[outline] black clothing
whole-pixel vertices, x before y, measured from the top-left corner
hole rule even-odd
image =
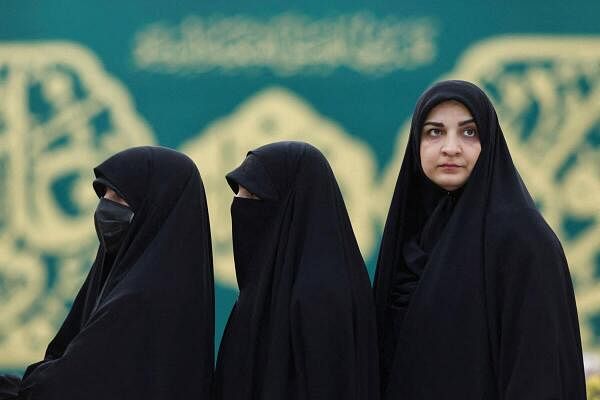
[[[107,253],[114,254],[118,251],[126,235],[130,224],[134,216],[133,211],[128,207],[105,198],[100,198],[94,217],[95,228],[99,239]]]
[[[440,237],[448,220],[452,214],[457,197],[457,193],[447,193],[438,200],[438,203],[432,212],[420,233],[405,241],[402,248],[402,256],[406,267],[395,271],[394,277],[395,283],[390,289],[390,306],[394,315],[393,320],[395,333],[398,334],[400,329],[412,295],[418,286],[418,282],[424,271],[430,254]]]
[[[214,304],[212,259],[209,222],[204,190],[198,170],[190,158],[172,150],[156,147],[140,147],[121,151],[94,169],[96,176],[109,182],[118,189],[135,214],[116,254],[110,256],[101,242],[96,259],[61,328],[49,345],[44,360],[28,367],[20,387],[20,399],[60,400],[153,399],[209,399],[213,374]],[[94,184],[99,196],[104,193],[102,185]]]
[[[540,215],[513,164],[494,109],[486,95],[474,85],[464,81],[447,81],[436,84],[420,97],[413,116],[409,142],[397,182],[384,231],[375,279],[375,292],[382,366],[382,385],[385,399],[585,399],[585,386],[579,330],[573,290],[565,257],[558,239]],[[425,177],[419,159],[421,127],[431,108],[446,100],[457,100],[469,109],[477,124],[482,149],[468,182],[459,193],[448,195]],[[406,277],[414,274],[409,291]]]
[[[19,388],[21,381],[19,377],[12,375],[0,375],[0,400],[4,400],[15,399],[18,394]]]
[[[215,377],[216,398],[220,400],[378,399],[378,368],[375,317],[368,276],[334,175],[326,160],[318,150],[306,143],[282,142],[264,146],[249,153],[242,165],[226,176],[235,193],[240,184],[261,199],[234,198],[232,206],[233,242],[236,271],[240,293],[229,319],[220,347]]]

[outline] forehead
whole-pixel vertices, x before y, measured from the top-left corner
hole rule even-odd
[[[449,122],[457,120],[463,121],[474,118],[466,106],[455,100],[448,100],[440,103],[435,106],[430,110],[425,119],[425,123],[433,121],[436,122]]]

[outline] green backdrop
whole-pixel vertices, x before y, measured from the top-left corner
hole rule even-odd
[[[123,147],[156,143],[187,152],[198,164],[208,193],[214,247],[218,340],[236,294],[231,246],[229,210],[231,194],[223,175],[240,163],[248,149],[274,140],[293,139],[309,141],[321,149],[330,160],[344,194],[365,260],[372,274],[380,236],[402,156],[411,111],[419,94],[432,82],[451,77],[471,80],[483,86],[496,104],[514,159],[543,213],[563,241],[575,283],[587,366],[593,369],[600,344],[600,128],[600,1],[506,1],[495,7],[488,2],[468,0],[460,2],[407,0],[402,2],[309,1],[293,6],[273,1],[230,1],[224,2],[132,0],[120,1],[0,1],[0,371],[18,371],[42,357],[44,348],[61,323],[93,259],[97,245],[91,217],[97,201],[91,187],[92,167]]]

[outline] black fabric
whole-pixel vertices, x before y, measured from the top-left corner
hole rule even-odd
[[[94,223],[98,238],[107,253],[116,254],[122,244],[134,215],[130,207],[126,206],[105,198],[101,198],[94,215]]]
[[[45,400],[96,399],[209,399],[211,390],[214,355],[214,303],[212,259],[209,222],[204,190],[198,170],[192,161],[181,153],[158,147],[139,147],[122,151],[95,168],[94,173],[117,187],[135,214],[118,253],[110,257],[101,243],[96,259],[59,332],[49,345],[44,360],[29,367],[26,371],[20,389],[20,398]]]
[[[15,399],[18,394],[20,384],[21,380],[18,376],[12,375],[0,375],[0,400],[4,400]]]
[[[390,289],[389,312],[393,313],[393,320],[395,335],[399,334],[404,317],[409,305],[412,294],[417,288],[419,280],[425,269],[430,253],[437,243],[454,209],[458,195],[457,193],[448,193],[441,196],[435,209],[431,212],[426,221],[421,232],[408,240],[403,244],[402,251],[402,255],[404,262],[404,267],[395,271],[394,278],[394,284]]]
[[[92,184],[94,189],[94,190],[98,196],[99,197],[103,197],[106,192],[106,188],[110,188],[116,192],[120,197],[124,197],[124,196],[119,190],[116,186],[106,179],[104,177],[100,176],[94,180]]]
[[[232,208],[234,254],[240,293],[229,319],[220,347],[215,378],[216,398],[222,400],[266,399],[270,400],[293,399],[378,399],[378,367],[374,308],[368,276],[334,175],[326,160],[318,150],[306,143],[283,142],[267,145],[250,152],[240,167],[226,176],[235,193],[240,184],[262,199],[234,198]]]
[[[537,210],[512,161],[493,106],[485,94],[473,84],[462,81],[446,81],[434,85],[421,96],[414,111],[409,141],[396,185],[383,235],[374,284],[381,356],[383,398],[392,399],[585,399],[585,386],[580,338],[574,294],[566,260],[559,241]],[[431,210],[445,200],[443,191],[426,178],[420,165],[419,152],[421,129],[425,118],[434,106],[446,100],[457,100],[469,109],[477,124],[482,150],[470,177],[460,193],[451,195],[457,202],[436,216]],[[413,287],[407,290],[406,277],[413,273],[414,263],[421,265],[412,280]],[[430,245],[414,239],[429,235]],[[428,225],[435,227],[430,233],[425,233]]]

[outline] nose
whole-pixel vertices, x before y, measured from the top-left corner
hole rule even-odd
[[[441,150],[444,155],[450,156],[454,156],[459,155],[462,151],[461,144],[455,132],[448,132],[442,145]]]

